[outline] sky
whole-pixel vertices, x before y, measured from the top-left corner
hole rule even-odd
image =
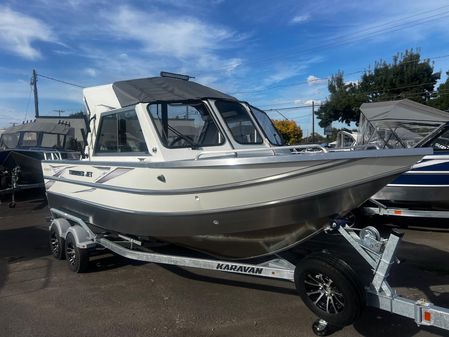
[[[312,130],[311,102],[320,103],[328,96],[327,79],[339,70],[345,72],[345,81],[358,81],[362,71],[371,68],[380,58],[389,62],[394,54],[413,48],[434,63],[435,71],[443,71],[442,81],[449,67],[449,0],[376,1],[324,0],[305,1],[299,0],[258,0],[252,1],[238,0],[65,0],[0,0],[0,128],[34,118],[34,106],[30,80],[33,68],[38,74],[39,104],[41,115],[57,115],[60,109],[65,116],[84,109],[81,88],[52,80],[47,77],[86,87],[111,83],[118,80],[157,76],[163,71],[187,74],[195,77],[194,81],[220,90],[268,111],[271,118],[282,119],[281,114],[296,121],[307,136]]]

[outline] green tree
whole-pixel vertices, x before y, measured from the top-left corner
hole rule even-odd
[[[331,77],[328,84],[328,88],[330,95],[328,99],[322,104],[316,114],[318,119],[320,120],[319,124],[322,128],[329,125],[334,121],[343,122],[349,124],[358,118],[360,111],[360,105],[366,101],[366,95],[360,92],[358,83],[345,83],[343,72],[340,71]]]
[[[449,71],[445,73],[448,76],[445,82],[439,85],[438,89],[437,87],[436,98],[432,100],[431,101],[431,105],[434,107],[444,111],[449,111]]]
[[[295,121],[289,120],[273,120],[274,125],[281,135],[286,142],[291,145],[297,144],[301,141],[302,137],[302,132],[301,128],[297,125]]]
[[[366,71],[358,82],[354,83],[345,83],[344,78],[344,74],[340,71],[329,80],[328,87],[330,95],[327,100],[320,108],[317,112],[317,116],[320,121],[320,126],[324,127],[335,121],[343,122],[349,125],[352,122],[358,122],[360,111],[360,104],[367,102],[375,102],[408,98],[415,101],[426,104],[430,103],[434,87],[441,74],[438,72],[434,72],[433,66],[428,59],[421,60],[419,51],[407,50],[405,52],[394,56],[391,65],[383,60],[376,62],[374,69]]]

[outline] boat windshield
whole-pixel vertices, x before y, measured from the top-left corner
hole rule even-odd
[[[0,149],[9,149],[16,148],[18,144],[19,138],[19,134],[17,133],[14,133],[10,134],[2,134],[0,138]]]
[[[205,105],[201,102],[192,102],[170,103],[163,102],[148,105],[148,111],[153,121],[163,145],[169,148],[196,148],[222,145],[225,140]]]
[[[241,144],[260,144],[263,142],[262,138],[256,128],[248,113],[240,103],[232,101],[216,101],[215,104],[235,140]]]
[[[284,140],[275,127],[272,121],[265,112],[255,107],[250,106],[250,108],[258,122],[265,134],[270,143],[276,146],[281,146],[285,144]]]
[[[430,146],[431,148],[432,146],[435,151],[449,151],[449,127],[438,136],[431,140],[429,143],[425,144],[425,146]]]

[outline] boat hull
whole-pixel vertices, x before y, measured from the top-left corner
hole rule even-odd
[[[333,154],[329,156],[286,156],[289,160],[283,162],[281,158],[275,158],[277,162],[269,163],[270,158],[252,158],[248,162],[237,160],[225,160],[226,165],[195,161],[191,165],[203,165],[199,167],[172,167],[153,165],[125,165],[112,167],[95,163],[79,162],[72,165],[44,162],[48,202],[50,206],[82,218],[97,231],[116,232],[144,238],[151,237],[174,243],[222,257],[237,259],[272,254],[292,246],[321,230],[328,222],[331,217],[342,215],[356,207],[412,165],[421,156],[383,157],[372,151],[355,159],[353,154]]]
[[[41,184],[43,187],[43,176],[42,172],[41,161],[44,157],[43,153],[38,151],[26,150],[15,149],[13,150],[8,150],[0,151],[0,171],[3,170],[10,172],[16,167],[20,167],[20,184]]]
[[[294,199],[286,202],[280,201],[254,207],[199,214],[165,215],[149,212],[129,212],[107,208],[103,205],[94,204],[52,193],[47,193],[49,204],[53,207],[80,216],[90,223],[97,224],[93,231],[101,232],[105,230],[143,237],[151,237],[206,252],[212,255],[228,258],[244,258],[253,257],[276,253],[302,241],[319,231],[329,222],[331,216],[341,216],[358,206],[362,202],[370,197],[373,188],[380,189],[394,177],[389,176],[362,184],[345,187],[315,196]]]
[[[413,166],[411,170],[400,176],[391,183],[374,195],[373,199],[377,200],[389,206],[402,207],[410,208],[420,210],[430,210],[449,211],[449,154],[426,156],[421,162]]]

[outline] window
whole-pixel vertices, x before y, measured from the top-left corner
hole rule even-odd
[[[98,153],[148,153],[147,147],[144,138],[135,110],[130,110],[106,115],[101,118],[95,152]]]
[[[265,112],[257,108],[251,106],[251,109],[255,117],[256,118],[271,144],[275,145],[280,146],[284,144],[284,141],[282,137],[277,130],[273,124],[271,120]]]
[[[170,148],[196,148],[208,146],[217,146],[224,143],[224,138],[207,109],[202,102],[187,103],[165,103],[149,104],[148,110],[156,128],[160,138],[164,146]]]
[[[28,147],[37,146],[37,133],[35,132],[24,132],[23,135],[22,142],[22,146]]]
[[[256,129],[247,111],[243,107],[242,105],[237,102],[227,101],[216,101],[215,104],[222,116],[236,141],[241,144],[262,144],[262,138]]]
[[[16,147],[18,144],[19,138],[19,134],[17,133],[13,133],[15,134],[3,134],[0,138],[0,149],[16,148]]]
[[[42,147],[51,148],[63,148],[64,136],[65,135],[48,133],[43,133],[42,136],[41,145]]]

